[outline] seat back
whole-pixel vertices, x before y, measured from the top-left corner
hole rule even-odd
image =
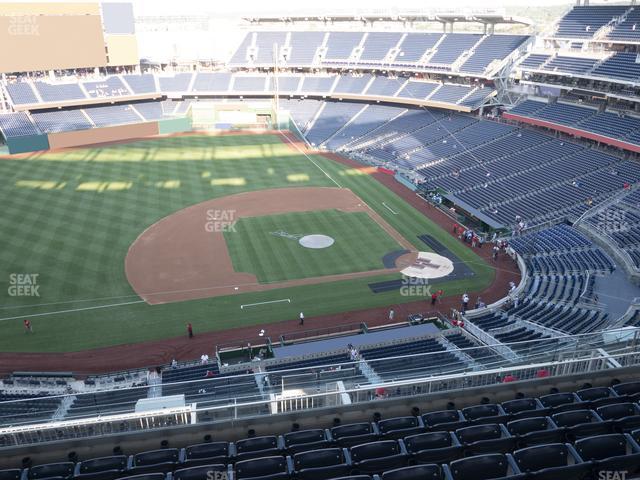
[[[240,479],[256,477],[260,477],[282,473],[287,473],[287,463],[285,457],[281,456],[273,456],[269,457],[265,457],[240,461],[235,464],[235,470],[237,478]]]
[[[623,383],[616,385],[612,387],[616,394],[621,395],[634,395],[640,393],[640,382],[626,382],[628,383]]]
[[[179,449],[171,448],[169,449],[163,449],[144,452],[134,455],[134,466],[145,466],[163,463],[176,463],[179,459]]]
[[[313,429],[311,430],[306,430],[294,432],[287,433],[283,435],[283,437],[287,446],[299,444],[311,443],[320,442],[326,439],[325,431],[321,429]]]
[[[442,480],[444,477],[441,467],[438,465],[433,464],[429,465],[418,465],[396,469],[384,472],[381,476],[382,480]]]
[[[628,447],[627,440],[623,434],[611,434],[607,435],[603,435],[581,439],[575,442],[575,446],[576,450],[582,459],[586,461],[601,460],[608,458],[626,455]]]
[[[75,465],[71,462],[63,462],[59,463],[53,463],[40,465],[29,468],[29,479],[36,479],[52,477],[70,477],[73,473]]]
[[[506,455],[502,454],[488,454],[475,456],[453,461],[448,465],[454,480],[482,480],[499,478],[508,476],[509,470],[509,465]]]
[[[431,432],[422,434],[412,435],[404,438],[404,443],[409,453],[413,453],[426,450],[449,447],[453,445],[453,441],[451,433],[447,432]]]
[[[549,423],[547,417],[537,417],[535,418],[528,418],[519,420],[515,420],[507,424],[507,430],[513,435],[523,435],[535,431],[540,431],[547,430]]]
[[[606,398],[613,396],[613,393],[611,389],[607,387],[594,387],[577,391],[576,393],[581,400],[586,401],[593,401]]]
[[[208,465],[179,469],[173,473],[172,480],[212,480],[216,478],[227,478],[222,475],[217,476],[214,474],[218,473],[227,474],[227,467],[223,464],[211,464],[213,465]]]
[[[497,416],[501,414],[498,406],[494,404],[489,404],[485,405],[480,405],[463,408],[462,412],[465,418],[469,420],[475,420],[483,418]]]
[[[468,444],[478,441],[484,440],[499,439],[502,435],[502,430],[498,424],[487,424],[483,425],[479,425],[467,427],[455,431],[456,436],[461,443]]]
[[[79,463],[78,469],[79,473],[91,473],[112,470],[125,470],[127,465],[127,457],[123,455],[117,456],[103,457],[86,460]]]
[[[579,424],[590,423],[598,420],[593,411],[585,409],[577,410],[563,412],[552,415],[552,419],[558,427],[571,427]]]
[[[0,470],[0,480],[20,480],[22,471],[19,469],[9,469],[7,470]]]
[[[506,413],[511,415],[522,412],[535,410],[538,408],[538,404],[536,400],[532,398],[525,398],[521,399],[517,399],[509,401],[503,402],[501,405],[503,409]]]
[[[441,411],[431,412],[423,415],[423,420],[425,424],[429,426],[433,426],[441,424],[452,423],[457,422],[462,420],[459,410],[445,410]]]
[[[546,395],[539,398],[540,402],[546,407],[556,408],[560,406],[578,402],[579,400],[574,393],[566,392],[568,393],[559,393]]]
[[[417,427],[419,424],[417,418],[412,416],[405,417],[398,417],[386,420],[382,420],[378,422],[378,427],[381,433],[385,433],[394,430],[413,428]]]
[[[344,455],[342,449],[338,448],[328,448],[298,453],[293,456],[294,469],[297,471],[308,468],[317,468],[343,464],[345,461]]]
[[[370,433],[373,431],[372,427],[370,423],[357,423],[355,424],[351,424],[334,427],[331,430],[332,436],[337,439],[345,437],[352,436],[364,435]]]
[[[209,443],[205,443],[192,445],[185,448],[186,459],[199,459],[215,457],[227,457],[229,453],[229,442],[211,442]]]
[[[239,453],[255,452],[264,450],[268,450],[277,448],[278,444],[276,436],[264,436],[258,437],[245,439],[235,442],[236,450]]]
[[[564,444],[557,443],[551,444],[535,446],[517,450],[513,453],[513,457],[519,469],[524,472],[529,472],[549,468],[565,466],[569,464],[569,452],[568,447]]]
[[[596,411],[601,418],[605,420],[614,420],[639,414],[637,408],[633,403],[627,402],[625,403],[620,403],[603,406],[596,409]]]
[[[365,460],[382,458],[400,454],[400,448],[398,442],[393,440],[383,440],[385,441],[372,442],[352,447],[350,450],[351,457],[354,462],[359,462]]]

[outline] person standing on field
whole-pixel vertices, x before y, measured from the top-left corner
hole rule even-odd
[[[33,333],[33,328],[31,323],[30,320],[26,319],[25,319],[23,323],[24,323],[25,333]]]
[[[299,317],[299,325],[304,325],[304,316],[303,312],[300,312]]]
[[[395,313],[393,309],[392,308],[389,312],[389,321],[393,321]]]
[[[188,323],[187,326],[188,338],[192,339],[194,335],[193,332],[192,324],[190,323]]]

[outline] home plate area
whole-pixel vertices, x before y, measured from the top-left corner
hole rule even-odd
[[[413,278],[432,279],[441,278],[446,276],[453,272],[454,268],[453,262],[449,258],[430,252],[419,252],[418,257],[411,265],[401,271],[404,276]]]

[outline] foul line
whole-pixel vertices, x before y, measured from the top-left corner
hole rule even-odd
[[[279,132],[281,136],[285,138],[288,142],[302,154],[321,171],[323,172],[325,176],[329,178],[330,180],[340,188],[344,188],[334,179],[308,155],[293,142],[283,133]]]
[[[243,309],[246,307],[250,307],[255,306],[268,304],[279,303],[284,302],[291,303],[290,299],[288,297],[287,299],[283,299],[270,301],[254,303],[250,304],[244,304],[239,307]]]
[[[398,212],[397,212],[392,209],[384,202],[382,202],[382,205],[394,214],[394,215],[398,215]]]
[[[55,315],[64,313],[68,313],[91,310],[107,308],[128,305],[134,304],[145,303],[144,299],[137,301],[127,302],[116,304],[104,305],[98,306],[73,309],[42,313],[28,315],[24,315],[11,317],[0,318],[0,321],[17,320],[15,319],[30,318],[44,316]]]

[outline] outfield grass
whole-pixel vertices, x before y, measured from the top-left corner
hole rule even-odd
[[[3,210],[0,222],[0,351],[62,352],[183,335],[187,321],[192,322],[197,333],[295,318],[302,309],[306,317],[417,300],[394,292],[373,295],[366,285],[371,282],[397,278],[397,274],[334,283],[152,306],[139,302],[124,275],[124,260],[128,247],[143,230],[160,219],[180,209],[205,200],[251,190],[297,186],[335,186],[333,179],[353,191],[419,249],[426,250],[416,236],[427,232],[449,247],[477,273],[473,278],[448,282],[443,287],[448,295],[483,288],[491,283],[494,272],[479,258],[374,179],[323,157],[312,157],[317,166],[282,143],[278,136],[188,136],[150,140],[101,148],[71,150],[63,153],[38,153],[22,159],[0,160],[0,204]],[[38,274],[39,297],[9,296],[9,280],[12,273]],[[240,311],[239,305],[286,297],[293,303]],[[27,337],[22,330],[22,316],[30,317],[36,334]],[[398,214],[385,209],[383,202]]]
[[[321,210],[319,211],[297,212],[275,215],[242,218],[236,223],[234,231],[225,232],[224,237],[236,272],[254,273],[260,283],[269,283],[296,279],[374,270],[384,268],[383,259],[384,255],[403,248],[393,239],[365,212],[343,212],[336,210]],[[334,244],[324,249],[312,249],[301,246],[297,239],[276,235],[275,232],[284,232],[296,235],[322,234],[334,238]]]

